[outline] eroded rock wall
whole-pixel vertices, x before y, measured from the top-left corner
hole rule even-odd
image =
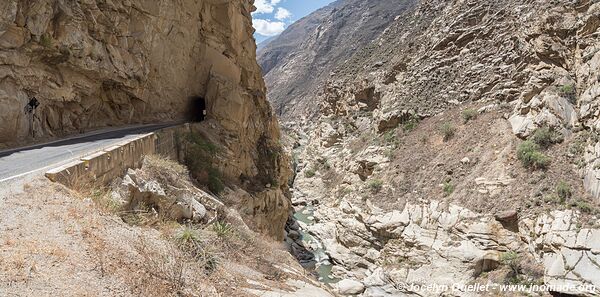
[[[254,56],[255,48],[250,19],[253,1],[142,1],[65,1],[61,0],[25,1],[10,0],[0,3],[0,104],[2,112],[0,116],[0,143],[24,142],[30,139],[29,122],[24,110],[29,98],[36,97],[40,102],[33,125],[37,137],[56,136],[104,126],[182,119],[187,111],[190,96],[204,96],[213,104],[224,101],[223,94],[207,93],[218,77],[243,90],[248,103],[236,102],[240,111],[247,105],[255,105],[252,99],[265,91]],[[227,118],[238,119],[243,115],[230,113]],[[227,106],[235,103],[227,103],[219,106]]]
[[[284,194],[287,190],[287,162],[285,156],[273,153],[277,150],[279,135],[278,125],[265,96],[265,86],[256,58],[256,48],[251,21],[254,1],[190,0],[173,1],[161,0],[106,1],[100,0],[73,1],[65,0],[9,0],[0,2],[0,145],[14,145],[71,134],[102,127],[186,119],[195,110],[189,109],[195,97],[205,98],[208,116],[205,125],[197,128],[210,134],[223,149],[218,166],[226,179],[249,193],[250,197],[239,204],[253,206],[248,216],[255,218],[258,228],[275,237],[280,237],[289,212],[289,200]],[[25,113],[25,107],[33,96],[40,102],[32,121]],[[268,183],[279,185],[266,187]]]

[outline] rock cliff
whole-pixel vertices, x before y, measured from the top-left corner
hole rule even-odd
[[[0,18],[1,88],[0,105],[3,111],[1,115],[0,142],[4,143],[30,140],[32,129],[37,137],[58,136],[100,127],[159,121],[184,119],[188,112],[191,97],[203,96],[213,108],[213,117],[220,118],[227,111],[226,120],[239,122],[248,121],[242,117],[251,112],[250,107],[267,108],[259,105],[264,88],[255,59],[255,45],[252,35],[250,13],[253,8],[251,1],[184,1],[174,4],[169,1],[23,1],[2,1]],[[37,98],[40,102],[32,128],[23,110],[31,97]],[[227,92],[237,94],[226,99]],[[270,120],[261,118],[256,121],[267,122]],[[230,128],[237,123],[227,123]]]
[[[205,100],[207,119],[199,129],[223,149],[217,164],[227,181],[250,193],[243,201],[260,229],[275,237],[280,237],[289,211],[289,198],[285,197],[288,175],[286,156],[278,153],[279,127],[265,96],[265,86],[256,58],[256,50],[250,13],[255,9],[251,0],[237,1],[204,0],[200,1],[64,1],[60,0],[26,1],[9,0],[0,3],[0,144],[6,146],[53,138],[109,126],[118,126],[139,123],[189,120],[202,110],[195,110],[195,100]],[[26,107],[33,97],[40,103],[33,113]]]

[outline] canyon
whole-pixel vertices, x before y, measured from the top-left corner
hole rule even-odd
[[[298,214],[309,213],[312,220],[299,226],[311,238],[303,246],[328,256],[318,262],[332,270],[326,278],[339,280],[334,286],[340,294],[367,296],[518,296],[524,292],[501,291],[500,285],[548,286],[526,293],[544,296],[597,296],[597,262],[593,232],[598,232],[597,119],[599,52],[598,34],[600,6],[594,1],[394,1],[370,1],[339,1],[303,19],[259,50],[258,56],[269,91],[268,96],[281,119],[286,147],[292,154],[296,171],[291,198]],[[470,285],[487,285],[494,289],[473,292],[465,289]],[[441,291],[427,290],[428,285],[442,287]]]
[[[252,0],[113,1],[11,0],[0,2],[0,150],[0,163],[23,154],[45,154],[49,148],[67,151],[59,162],[0,181],[0,295],[189,296],[600,296],[600,150],[598,98],[600,94],[600,5],[597,1],[435,0],[337,0],[301,19],[257,48],[251,21],[258,5]],[[148,125],[158,126],[121,139],[109,134]],[[90,154],[75,155],[64,141],[97,148]]]

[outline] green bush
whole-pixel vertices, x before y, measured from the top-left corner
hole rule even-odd
[[[386,132],[383,134],[383,139],[385,143],[390,143],[396,141],[396,135],[395,130],[391,130]]]
[[[209,190],[215,194],[220,194],[225,188],[222,178],[221,172],[216,168],[214,166],[215,159],[219,151],[217,146],[195,133],[191,133],[187,138],[188,143],[186,152],[185,161],[192,174],[198,182],[208,187]]]
[[[520,268],[520,258],[518,253],[513,251],[509,251],[502,254],[501,254],[500,258],[500,262],[504,265],[508,266],[512,271],[515,275],[519,274]]]
[[[417,126],[419,122],[419,121],[418,117],[414,116],[411,116],[407,121],[403,123],[403,129],[405,132],[409,132],[415,129]]]
[[[556,188],[556,192],[558,196],[559,200],[559,202],[563,203],[565,202],[572,197],[572,190],[570,186],[570,185],[563,181],[560,181],[557,186]]]
[[[222,182],[221,175],[220,171],[214,168],[210,168],[208,172],[208,186],[210,191],[216,194],[220,194],[224,191],[225,187],[224,183]]]
[[[562,85],[560,89],[562,93],[569,94],[574,93],[574,86],[572,84],[568,84],[566,85]]]
[[[572,202],[570,205],[579,209],[581,212],[590,214],[594,213],[595,210],[593,206],[589,203],[585,201],[581,200],[579,200]]]
[[[186,227],[177,237],[177,241],[180,245],[184,245],[197,244],[201,242],[198,233],[194,230],[190,228]]]
[[[232,226],[227,223],[219,221],[218,221],[213,224],[213,232],[214,230],[218,237],[226,237],[230,235],[233,231],[233,230]]]
[[[468,122],[477,118],[478,114],[478,113],[476,110],[472,109],[466,109],[461,112],[461,113],[463,120],[464,123],[468,123]]]
[[[448,141],[449,140],[455,135],[456,129],[450,122],[445,122],[440,128],[443,138],[444,141]]]
[[[310,178],[314,177],[316,175],[316,171],[313,169],[306,169],[304,173],[305,177]]]
[[[534,142],[544,149],[549,147],[553,144],[562,142],[563,139],[561,134],[547,127],[543,127],[538,129],[537,129],[531,139]]]
[[[368,185],[370,189],[373,194],[379,193],[383,187],[383,181],[379,179],[374,179],[370,181]]]
[[[575,87],[573,84],[567,84],[560,87],[560,92],[562,96],[567,97],[569,101],[573,104],[575,104],[577,100],[576,96],[576,92]]]
[[[44,47],[49,48],[51,47],[53,42],[52,38],[49,34],[45,33],[40,37],[40,42],[38,43]]]
[[[548,157],[540,151],[539,145],[532,141],[528,140],[521,143],[517,149],[517,157],[522,163],[524,167],[531,169],[543,169],[547,167],[550,161],[549,157]]]
[[[446,181],[445,183],[444,181],[443,188],[444,196],[448,196],[454,192],[455,186],[451,184],[451,182],[450,181]]]

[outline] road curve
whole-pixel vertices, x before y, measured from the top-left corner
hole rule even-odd
[[[15,149],[0,151],[0,184],[26,176],[40,173],[54,166],[59,166],[80,158],[91,153],[98,151],[122,141],[130,139],[164,128],[180,124],[181,123],[171,123],[167,124],[158,124],[130,127],[116,129],[108,131],[97,132],[90,134],[57,141],[50,143]]]

